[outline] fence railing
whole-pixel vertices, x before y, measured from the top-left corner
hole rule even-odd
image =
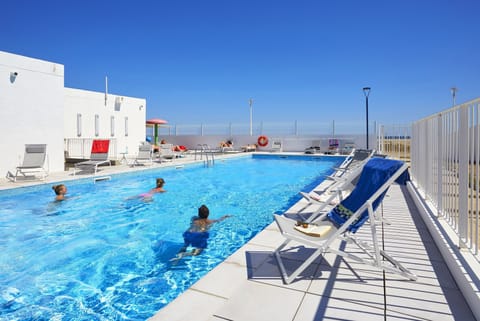
[[[379,153],[384,154],[390,157],[408,162],[410,161],[410,155],[411,151],[410,149],[411,139],[412,125],[411,124],[407,125],[379,125],[377,131],[377,149]]]
[[[64,138],[64,144],[65,158],[82,159],[90,159],[91,150],[93,138]],[[109,159],[118,159],[117,148],[117,143],[116,139],[108,138],[94,138],[97,139],[110,139],[109,150]]]
[[[289,122],[270,122],[260,121],[252,124],[252,130],[253,136],[267,135],[290,136],[305,136],[326,135],[335,136],[336,134],[343,135],[354,135],[365,134],[365,124],[361,122],[337,121],[332,121],[306,122],[293,120]],[[163,125],[158,128],[160,136],[198,136],[219,135],[230,136],[249,135],[250,131],[250,125],[245,123],[208,124],[203,123],[201,124],[189,124]],[[151,128],[147,130],[147,135],[152,135]],[[375,128],[374,123],[370,128]]]
[[[411,169],[412,177],[425,198],[435,206],[438,216],[445,219],[458,235],[458,246],[470,249],[479,260],[480,229],[480,99],[476,99],[416,122],[412,125],[412,141],[411,146],[412,152]]]

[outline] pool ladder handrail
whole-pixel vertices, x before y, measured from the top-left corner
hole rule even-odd
[[[199,153],[200,160],[202,160],[204,155],[205,155],[205,159],[204,163],[206,167],[211,166],[213,166],[215,161],[214,152],[213,148],[212,150],[208,144],[197,144],[197,148],[195,150],[195,160],[197,160],[197,153]]]

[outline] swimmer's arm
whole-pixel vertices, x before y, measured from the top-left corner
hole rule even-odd
[[[231,215],[225,215],[219,218],[220,219],[211,220],[211,223],[214,223],[222,221],[226,219],[227,218],[231,217]]]

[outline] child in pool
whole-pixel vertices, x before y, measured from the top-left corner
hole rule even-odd
[[[198,209],[198,216],[192,218],[191,225],[189,229],[183,233],[184,241],[184,246],[180,250],[177,255],[173,260],[178,260],[186,256],[195,256],[200,254],[207,246],[207,242],[209,235],[208,229],[215,223],[222,221],[231,215],[225,215],[218,219],[208,219],[209,214],[209,210],[207,206],[203,205]],[[191,252],[187,252],[187,248],[190,246],[195,247]]]
[[[58,184],[60,185],[56,185],[52,186],[52,188],[56,194],[55,201],[62,201],[66,199],[65,194],[67,193],[67,189],[65,185],[63,184]]]

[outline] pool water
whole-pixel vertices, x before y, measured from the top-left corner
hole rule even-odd
[[[285,211],[299,199],[298,192],[311,189],[322,181],[343,159],[339,157],[262,157],[258,155],[215,162],[215,166],[191,165],[181,169],[163,168],[112,176],[112,180],[92,183],[92,179],[68,182],[68,199],[62,202],[53,202],[54,194],[50,186],[43,185],[0,192],[0,320],[144,320],[152,316],[272,222],[272,213]],[[190,221],[202,203],[210,207],[210,218],[217,218],[225,214],[233,216],[211,227],[208,247],[201,255],[183,259],[175,264],[170,261],[183,245],[182,233],[189,227]],[[156,177],[164,177],[166,193],[156,194],[151,202],[146,202],[136,196],[154,187]]]

